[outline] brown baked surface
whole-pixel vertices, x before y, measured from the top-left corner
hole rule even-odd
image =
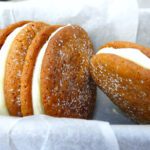
[[[36,35],[28,49],[26,56],[25,61],[23,68],[21,79],[21,93],[20,91],[21,99],[21,111],[23,116],[31,115],[33,114],[32,101],[32,81],[33,71],[35,64],[37,56],[40,50],[44,44],[48,39],[52,32],[53,32],[61,26],[58,25],[54,25],[44,28]]]
[[[112,54],[97,54],[99,55],[94,55],[91,60],[90,70],[93,78],[97,84],[119,108],[124,112],[131,118],[137,122],[142,123],[150,123],[150,74],[150,70],[144,68],[138,65],[131,61]],[[118,42],[111,42],[101,47],[112,47],[117,49],[118,48],[136,48],[140,50],[142,52],[149,57],[150,57],[150,49],[144,47],[134,43],[126,42],[120,42],[116,41]]]
[[[41,92],[42,100],[45,112],[48,115],[60,117],[86,118],[89,118],[93,110],[96,98],[96,87],[90,75],[89,68],[89,61],[94,52],[92,44],[86,32],[81,28],[77,26],[68,26],[61,30],[51,39],[49,43],[43,60],[41,74]]]
[[[33,22],[31,23],[30,23],[23,29],[21,31],[16,37],[13,42],[11,46],[7,60],[6,67],[5,77],[4,86],[5,98],[7,107],[10,114],[10,115],[17,116],[22,116],[21,111],[20,93],[21,87],[21,79],[23,67],[27,51],[32,41],[35,37],[38,32],[40,32],[43,27],[48,26],[44,23],[40,22]]]
[[[14,30],[18,27],[22,26],[30,22],[28,21],[21,21],[10,25],[5,28],[0,30],[0,48],[1,48],[7,37],[12,31],[13,33],[13,29]]]

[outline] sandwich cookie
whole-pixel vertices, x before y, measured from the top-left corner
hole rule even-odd
[[[93,56],[90,62],[90,68],[91,74],[93,78],[97,84],[120,109],[124,112],[132,119],[139,123],[150,123],[150,67],[150,49],[144,47],[134,43],[126,42],[111,42],[101,47],[97,54]]]
[[[5,41],[8,35],[17,28],[22,26],[30,22],[28,21],[22,21],[15,23],[8,26],[4,29],[0,30],[0,48],[1,48]]]
[[[3,99],[4,97],[3,102],[5,99],[7,107],[7,108],[10,115],[17,116],[22,116],[21,111],[20,91],[21,89],[21,78],[24,64],[26,56],[28,49],[36,35],[45,27],[49,25],[46,24],[41,22],[32,22],[30,23],[29,23],[20,28],[15,29],[8,37],[6,40],[6,41],[2,47],[1,52],[2,53],[4,52],[6,54],[4,59],[5,64],[1,65],[3,66],[3,77],[0,79],[4,80],[3,87],[4,85],[4,92],[2,87],[0,93],[4,94]],[[7,39],[9,39],[8,42],[7,44]]]
[[[73,25],[67,25],[56,30],[50,37],[48,41],[44,45],[38,55],[35,66],[33,74],[32,87],[32,96],[33,108],[34,114],[44,113],[51,116],[63,117],[82,118],[89,118],[93,110],[96,98],[96,87],[90,75],[89,65],[89,61],[94,52],[92,44],[87,34],[81,27]],[[35,104],[39,105],[37,108]]]
[[[1,57],[0,66],[1,70],[0,68],[0,100],[1,98],[0,103],[0,114],[3,115],[7,115],[9,114],[6,106],[4,92],[4,84],[5,72],[5,68],[8,55],[10,47],[13,41],[13,40],[16,36],[24,27],[23,25],[23,27],[19,27],[8,36],[5,41],[2,47],[1,46],[0,57]]]
[[[33,115],[32,97],[32,91],[36,90],[34,88],[32,89],[32,84],[33,70],[35,65],[36,59],[40,50],[41,50],[43,45],[45,44],[49,37],[52,33],[53,32],[61,26],[58,25],[53,25],[46,27],[43,29],[36,35],[28,49],[23,67],[21,79],[21,89],[20,93],[21,107],[21,111],[23,116],[32,115]],[[37,107],[39,106],[33,106],[35,107],[33,108]],[[35,94],[38,95],[38,93]],[[38,65],[37,67],[39,67]],[[36,105],[36,103],[34,104]]]

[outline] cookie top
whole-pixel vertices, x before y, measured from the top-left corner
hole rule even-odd
[[[40,85],[42,102],[45,113],[52,116],[63,117],[86,118],[90,116],[94,106],[95,102],[95,96],[96,88],[94,83],[90,76],[89,67],[89,61],[94,52],[92,44],[87,34],[81,27],[73,25],[69,25],[64,27],[54,34],[50,39],[45,53],[43,58],[41,72],[41,80]]]

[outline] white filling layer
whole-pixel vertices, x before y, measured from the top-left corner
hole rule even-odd
[[[61,27],[51,34],[51,35],[48,40],[44,45],[40,51],[36,61],[35,67],[33,72],[32,87],[32,96],[33,112],[35,114],[44,114],[43,104],[42,103],[41,92],[40,88],[41,89],[40,81],[41,71],[42,63],[44,55],[46,51],[46,49],[50,40],[51,40],[53,36],[61,30],[68,26],[70,26],[71,25],[67,25],[67,26]]]
[[[4,82],[5,74],[5,70],[7,59],[11,45],[17,35],[26,25],[25,25],[21,27],[19,27],[12,32],[6,39],[0,51],[0,115],[9,115],[5,101],[4,90]],[[7,89],[10,90],[11,93],[13,89]]]
[[[44,45],[40,51],[38,56],[37,59],[34,70],[33,74],[32,85],[32,100],[33,110],[34,114],[44,114],[43,106],[42,103],[41,99],[40,86],[40,77],[42,62],[48,43],[48,40]]]
[[[109,47],[101,49],[96,53],[99,54],[113,54],[121,57],[131,61],[147,69],[150,69],[150,59],[144,54],[139,50],[138,49],[130,48],[124,48],[116,49],[111,47],[107,48]]]

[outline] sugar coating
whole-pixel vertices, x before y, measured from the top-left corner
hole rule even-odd
[[[87,118],[90,112],[92,107],[95,100],[95,86],[90,76],[89,69],[89,60],[93,53],[93,50],[91,44],[86,35],[81,28],[74,26],[70,26],[66,32],[69,32],[71,29],[71,34],[67,36],[67,44],[61,35],[63,33],[58,34],[60,40],[57,40],[57,38],[52,38],[53,42],[51,51],[53,54],[53,58],[49,57],[47,57],[46,61],[50,62],[54,59],[52,65],[44,65],[43,72],[46,72],[42,79],[42,83],[47,83],[47,85],[43,85],[42,89],[47,89],[42,96],[44,104],[47,109],[46,114],[52,114],[57,116],[76,117],[83,118]],[[46,52],[46,56],[50,56],[47,50]],[[51,76],[54,80],[48,80]],[[82,34],[78,35],[82,32]],[[57,68],[59,65],[59,69]],[[50,109],[47,108],[52,108]]]
[[[92,72],[93,76],[101,89],[112,99],[115,104],[124,109],[126,109],[126,112],[130,117],[131,118],[135,120],[137,119],[135,112],[138,113],[139,116],[144,114],[146,110],[143,109],[144,105],[140,107],[138,107],[130,102],[131,100],[132,99],[139,102],[139,103],[145,100],[146,101],[149,94],[149,92],[143,88],[139,89],[139,86],[145,85],[145,81],[143,80],[136,80],[133,78],[127,78],[123,77],[119,74],[111,71],[108,69],[108,63],[104,64],[96,62],[97,63],[91,63],[92,68]],[[117,66],[116,67],[117,69]]]
[[[0,51],[0,59],[1,57],[0,65],[0,69],[1,67],[0,72],[0,100],[1,98],[0,103],[0,114],[3,115],[9,115],[5,101],[4,92],[4,84],[5,70],[6,62],[9,52],[11,45],[11,44],[15,38],[18,33],[24,28],[27,26],[25,24],[24,26],[16,28],[6,39]],[[11,92],[12,92],[15,90],[13,89],[7,89]],[[17,60],[15,58],[13,61],[18,64]]]

